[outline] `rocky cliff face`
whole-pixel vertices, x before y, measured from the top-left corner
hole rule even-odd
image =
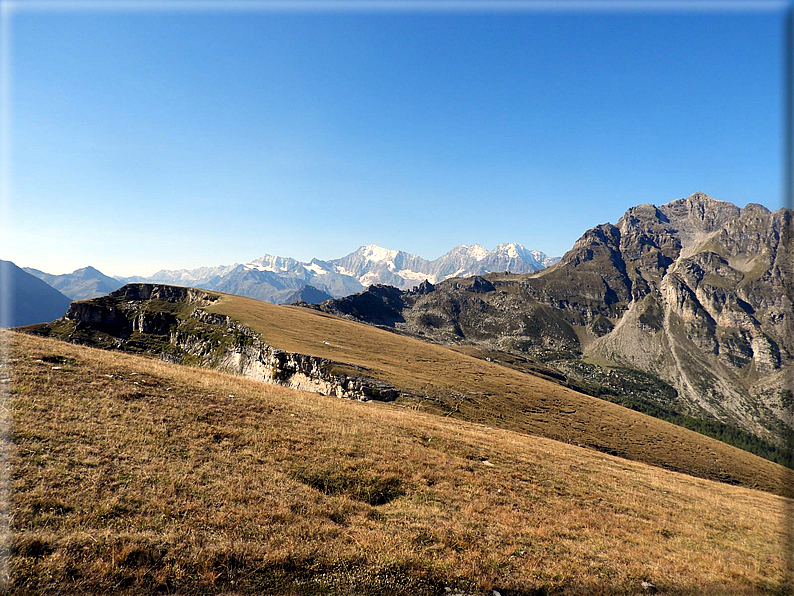
[[[351,399],[391,401],[401,394],[396,388],[382,381],[370,378],[356,372],[356,368],[326,359],[277,349],[263,341],[257,333],[225,316],[209,313],[204,309],[219,298],[218,294],[196,289],[157,284],[129,284],[104,297],[72,303],[65,317],[51,323],[29,327],[25,331],[94,346],[156,355],[167,361],[215,368],[264,382]]]
[[[323,304],[320,309],[367,322],[388,325],[420,337],[446,343],[473,343],[529,356],[570,374],[577,369],[575,362],[601,362],[616,371],[638,370],[655,376],[675,389],[677,410],[735,424],[762,437],[778,436],[781,428],[794,429],[791,410],[794,345],[792,334],[792,211],[783,209],[773,213],[758,204],[739,207],[699,193],[660,206],[642,205],[629,209],[615,225],[604,224],[587,231],[556,265],[532,275],[490,275],[426,285],[406,293],[375,287],[359,295]]]
[[[699,193],[652,210],[648,207],[631,209],[617,224],[621,235],[620,249],[631,283],[632,295],[612,332],[595,340],[584,353],[658,372],[696,409],[702,410],[721,420],[732,420],[760,434],[793,423],[788,407],[793,354],[791,294],[791,210],[780,210],[774,213],[759,205],[748,205],[745,210]]]

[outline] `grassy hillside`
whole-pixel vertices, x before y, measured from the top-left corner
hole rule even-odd
[[[696,478],[555,441],[374,402],[361,403],[299,392],[217,373],[15,333],[11,335],[13,382],[10,398],[12,531],[9,593],[100,593],[445,594],[446,586],[481,594],[496,588],[502,594],[641,594],[641,581],[652,581],[664,594],[738,594],[785,593],[784,521],[793,501],[772,494]]]
[[[707,478],[759,488],[783,494],[794,482],[791,470],[697,433],[561,386],[550,381],[449,349],[315,311],[298,307],[276,306],[247,298],[225,295],[206,310],[226,314],[259,332],[268,343],[282,349],[326,358],[364,368],[365,373],[429,398],[409,404],[419,409],[460,419],[595,448],[610,453]]]

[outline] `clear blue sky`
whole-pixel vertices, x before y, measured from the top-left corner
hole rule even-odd
[[[661,11],[462,12],[338,11],[79,11],[25,10],[23,1],[10,14],[10,170],[7,230],[0,257],[56,274],[91,264],[109,275],[152,274],[155,270],[246,262],[266,253],[301,259],[340,257],[369,242],[435,259],[456,244],[518,242],[551,255],[562,255],[588,227],[617,220],[628,207],[642,203],[660,204],[700,191],[741,206],[753,201],[778,209],[782,199],[782,10],[681,12]]]

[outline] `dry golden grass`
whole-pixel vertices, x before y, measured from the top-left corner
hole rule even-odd
[[[361,403],[294,391],[230,376],[13,333],[11,419],[12,562],[8,593],[123,593],[444,594],[445,585],[481,592],[497,589],[503,594],[637,594],[642,580],[651,580],[663,594],[739,594],[784,593],[784,518],[792,501],[769,493],[707,481],[555,441],[371,402]]]
[[[367,368],[366,374],[435,399],[414,404],[429,411],[465,420],[596,448],[605,452],[699,476],[788,495],[794,483],[792,471],[749,453],[683,428],[574,391],[546,380],[457,352],[451,349],[300,307],[278,306],[239,296],[225,295],[209,309],[227,315],[259,332],[268,343],[284,350],[322,357]],[[469,399],[454,399],[453,394],[465,394]]]

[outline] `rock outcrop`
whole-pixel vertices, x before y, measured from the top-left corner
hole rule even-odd
[[[392,401],[402,393],[391,384],[365,376],[363,369],[323,358],[280,350],[268,344],[254,331],[228,317],[205,311],[220,295],[207,291],[161,284],[127,284],[107,296],[72,303],[64,318],[53,322],[28,328],[27,332],[52,336],[87,345],[155,355],[168,362],[203,366],[229,372],[268,383],[351,399]]]

